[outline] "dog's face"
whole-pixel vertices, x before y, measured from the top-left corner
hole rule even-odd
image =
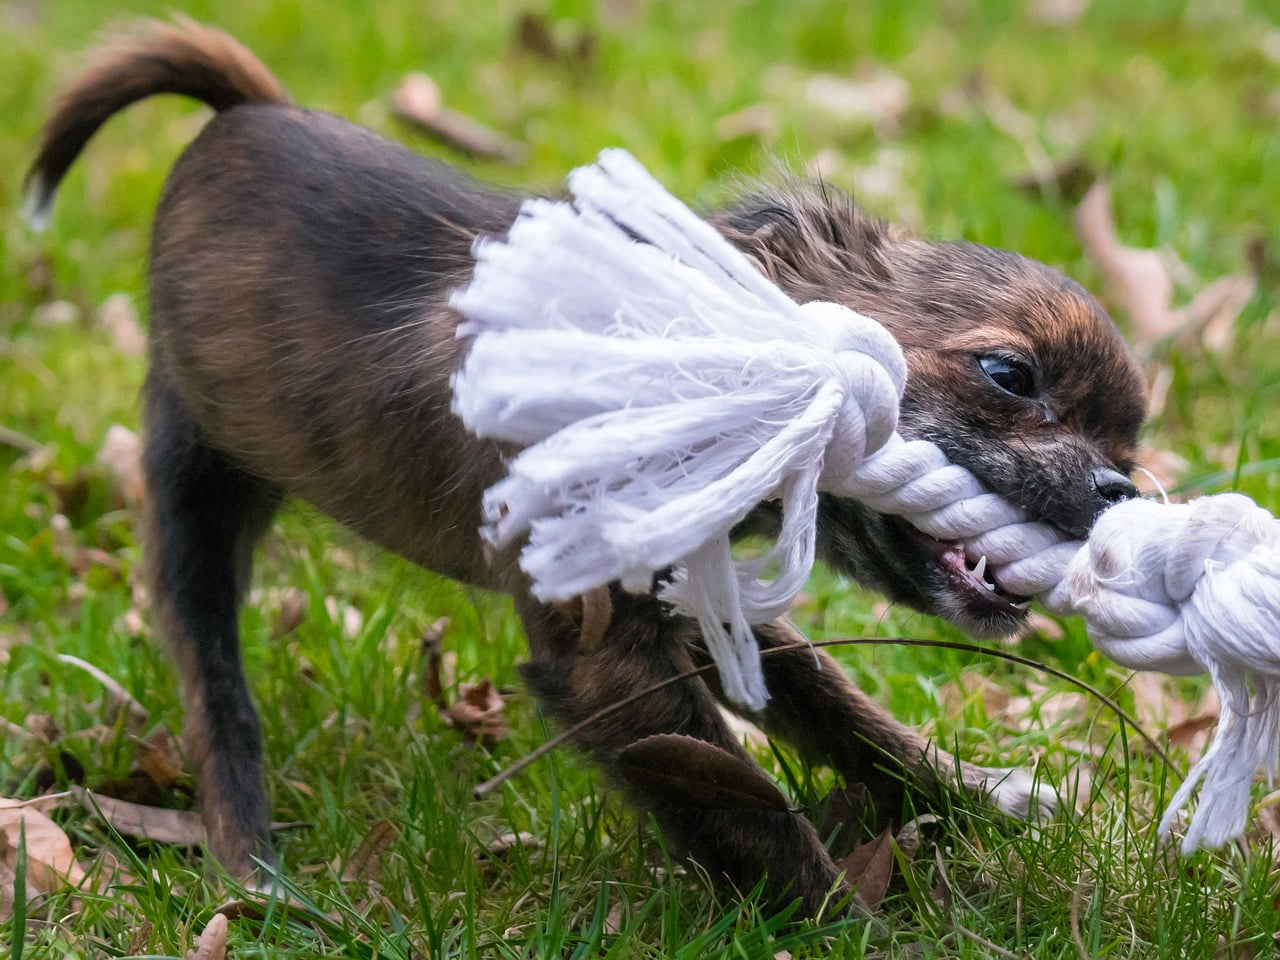
[[[892,331],[907,354],[909,373],[898,430],[906,437],[930,439],[989,488],[1022,508],[1031,519],[1048,523],[1074,538],[1084,538],[1101,510],[1136,493],[1129,480],[1145,408],[1144,382],[1110,318],[1084,290],[1051,268],[1011,253],[971,244],[937,244],[898,239],[845,203],[813,193],[783,204],[781,197],[757,198],[730,214],[723,228],[798,300],[833,299],[878,319]],[[820,547],[827,561],[896,601],[945,618],[977,636],[1000,636],[1014,631],[1026,616],[1026,598],[1007,593],[988,571],[975,573],[978,557],[966,558],[960,545],[933,540],[900,518],[881,515],[851,500],[825,496],[819,527]]]

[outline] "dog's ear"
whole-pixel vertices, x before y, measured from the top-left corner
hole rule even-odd
[[[790,190],[765,190],[752,194],[711,219],[715,226],[753,261],[765,275],[801,299],[832,299],[844,282],[867,293],[888,284],[892,277],[886,253],[894,240],[886,224],[860,210],[847,195],[820,184],[791,185]]]

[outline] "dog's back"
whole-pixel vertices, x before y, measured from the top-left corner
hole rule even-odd
[[[337,117],[293,107],[269,71],[230,36],[184,21],[175,26],[153,24],[108,43],[60,99],[47,125],[28,183],[37,216],[47,209],[63,176],[92,135],[114,112],[151,95],[177,92],[205,102],[218,112],[174,166],[156,214],[151,249],[151,366],[144,394],[147,562],[156,616],[182,670],[189,705],[184,737],[197,767],[211,845],[226,867],[244,876],[270,851],[257,717],[244,680],[237,627],[239,601],[249,576],[253,547],[285,496],[300,496],[383,546],[454,579],[501,588],[509,564],[489,565],[477,530],[480,494],[500,473],[498,449],[471,439],[450,411],[450,377],[461,355],[445,296],[467,273],[476,236],[506,230],[519,203]]]
[[[152,94],[179,93],[201,100],[219,111],[174,166],[155,217],[151,267],[152,368],[146,392],[178,406],[207,444],[274,487],[307,500],[389,549],[458,579],[492,586],[474,524],[480,491],[497,477],[497,458],[468,440],[449,410],[449,378],[461,355],[444,297],[471,270],[471,246],[478,235],[505,231],[519,203],[338,117],[294,107],[267,69],[233,38],[211,28],[184,21],[176,26],[156,24],[108,43],[60,99],[48,123],[28,181],[36,209],[46,210],[65,172],[95,131],[115,112]],[[372,488],[378,490],[378,509],[368,506]]]

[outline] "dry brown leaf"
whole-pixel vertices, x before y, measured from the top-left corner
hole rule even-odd
[[[852,849],[851,838],[861,836],[873,813],[870,809],[869,793],[865,784],[856,782],[833,788],[808,812],[809,819],[822,837],[834,837],[833,856],[836,850],[844,852]]]
[[[496,688],[487,677],[476,684],[464,683],[459,686],[460,699],[443,711],[442,715],[447,721],[469,738],[487,745],[493,745],[505,737],[508,731],[504,714],[504,701]]]
[[[1034,170],[1011,178],[1009,183],[1021,192],[1047,200],[1060,201],[1072,204],[1078,204],[1098,178],[1096,170],[1080,157],[1072,157],[1052,164],[1046,168]]]
[[[26,859],[25,894],[30,898],[58,891],[68,885],[78,887],[84,882],[85,874],[75,858],[67,834],[39,808],[48,804],[0,797],[0,921],[10,916],[14,899],[15,870],[20,842],[24,842]]]
[[[714,130],[716,137],[721,140],[732,140],[744,137],[752,137],[766,141],[773,141],[781,130],[781,123],[778,107],[772,104],[756,103],[729,114],[723,115],[715,121]]]
[[[141,954],[149,951],[154,931],[154,926],[151,921],[145,920],[131,933],[126,953],[130,955]]]
[[[520,163],[525,153],[524,145],[444,106],[439,88],[433,79],[423,73],[410,73],[403,78],[393,97],[393,107],[399,117],[421,131],[465,153],[490,157],[512,163]]]
[[[106,796],[73,785],[69,793],[78,799],[82,807],[91,814],[100,815],[118,833],[155,842],[197,847],[205,842],[205,831],[199,812],[183,811],[139,804]]]
[[[1242,311],[1253,297],[1257,288],[1257,278],[1248,274],[1236,274],[1221,277],[1198,292],[1187,306],[1177,312],[1178,325],[1190,334],[1199,333],[1199,342],[1210,351],[1223,352],[1234,344],[1236,323]]]
[[[878,66],[868,65],[858,69],[853,77],[822,73],[812,75],[805,84],[804,97],[808,103],[841,120],[893,125],[902,117],[910,103],[910,87],[902,78]]]
[[[223,960],[226,956],[226,944],[228,929],[228,921],[227,916],[221,913],[215,913],[197,939],[193,950],[188,951],[186,960]]]
[[[306,595],[298,588],[288,588],[281,592],[279,599],[279,615],[272,628],[272,640],[279,640],[289,635],[300,626],[306,617],[308,609]]]
[[[856,847],[850,855],[836,862],[837,868],[844,871],[848,885],[855,890],[855,899],[869,910],[874,911],[883,899],[892,877],[894,861],[892,832],[891,827],[885,827],[877,837]]]
[[[672,734],[661,734],[644,738],[624,748],[617,758],[618,769],[629,784],[647,795],[693,807],[715,809],[752,809],[785,812],[790,808],[787,799],[757,765],[710,743],[690,736]]]
[[[1112,214],[1109,188],[1105,180],[1099,180],[1086,194],[1075,211],[1076,227],[1086,251],[1102,268],[1113,297],[1124,307],[1130,318],[1135,345],[1145,348],[1175,331],[1182,320],[1170,307],[1174,290],[1173,280],[1165,260],[1158,251],[1125,246],[1119,241]]]
[[[383,856],[398,838],[398,827],[386,819],[375,822],[353,854],[343,864],[340,857],[336,857],[331,865],[333,870],[340,873],[340,879],[344,882],[379,882],[381,875],[381,861]]]
[[[120,352],[127,356],[141,356],[146,352],[147,339],[139,323],[137,311],[132,299],[127,293],[118,292],[109,296],[98,310],[97,323],[111,336]]]
[[[598,47],[598,40],[595,34],[570,21],[551,24],[543,17],[531,12],[524,12],[516,21],[515,44],[517,48],[549,61],[557,61],[579,66],[590,66],[595,60]]]
[[[444,665],[443,637],[450,623],[450,617],[439,618],[424,630],[421,640],[421,651],[425,662],[422,675],[422,692],[429,699],[442,708],[445,703],[444,693],[446,686],[442,672]]]
[[[35,307],[32,313],[32,324],[37,327],[54,327],[68,325],[78,322],[80,316],[80,312],[76,305],[68,301],[62,300],[54,300],[46,302]]]
[[[134,762],[137,769],[146,774],[162,787],[168,787],[183,776],[184,770],[181,756],[175,739],[167,727],[160,727],[146,738],[137,740],[137,751]]]
[[[336,598],[330,596],[325,598],[324,606],[332,622],[339,625],[344,636],[349,639],[355,639],[359,634],[363,626],[363,614],[355,607],[349,604],[344,604],[340,606]]]
[[[907,860],[912,860],[918,854],[922,841],[921,836],[922,828],[938,823],[938,816],[931,814],[922,814],[904,824],[898,831],[895,838],[896,844]]]
[[[1074,25],[1090,6],[1090,0],[1031,0],[1027,7],[1027,16],[1032,22],[1047,26],[1058,27]]]
[[[486,849],[493,856],[504,856],[513,849],[517,847],[522,847],[529,850],[541,849],[544,845],[544,841],[534,834],[524,831],[513,833],[504,833],[495,838],[487,844]]]

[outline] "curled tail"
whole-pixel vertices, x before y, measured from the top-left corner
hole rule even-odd
[[[289,97],[270,71],[246,48],[223,31],[180,17],[173,24],[148,21],[135,30],[107,41],[91,55],[90,63],[61,95],[42,133],[38,153],[27,175],[28,216],[37,226],[43,223],[60,182],[89,139],[109,117],[133,103],[156,94],[175,93],[198,99],[219,111],[244,103],[287,105]]]

